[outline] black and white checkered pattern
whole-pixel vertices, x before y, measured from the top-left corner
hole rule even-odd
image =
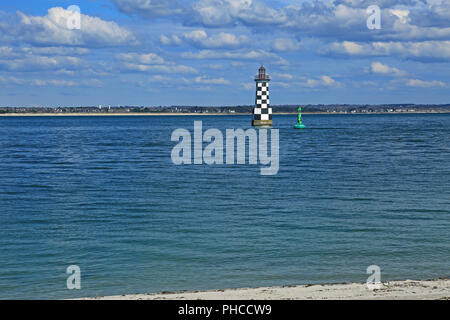
[[[269,90],[268,81],[256,81],[256,96],[255,107],[253,112],[254,116],[254,120],[272,120],[272,108],[270,108]]]

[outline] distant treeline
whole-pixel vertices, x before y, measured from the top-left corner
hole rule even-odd
[[[165,107],[161,106],[157,107],[139,106],[107,106],[109,107],[95,106],[67,107],[0,107],[0,114],[15,113],[33,113],[37,114],[44,113],[56,114],[79,113],[178,113],[197,113],[201,114],[205,113],[246,114],[252,113],[254,105],[242,105],[240,106],[173,106]],[[303,112],[308,113],[377,113],[381,112],[385,113],[394,112],[450,112],[450,104],[430,105],[408,104],[361,105],[343,104],[332,104],[326,105],[322,104],[314,105],[301,105]],[[299,105],[273,105],[273,113],[296,113]]]

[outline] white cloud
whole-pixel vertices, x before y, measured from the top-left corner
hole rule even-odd
[[[25,82],[25,80],[15,77],[8,77],[0,76],[0,83],[6,86],[17,85],[23,85]]]
[[[273,50],[282,52],[285,51],[295,51],[299,50],[300,46],[300,44],[298,41],[286,38],[278,38],[274,40],[272,44],[272,48]]]
[[[371,72],[379,74],[389,75],[398,76],[402,76],[406,74],[407,73],[403,71],[393,67],[391,67],[387,65],[380,62],[373,62],[371,65]]]
[[[28,47],[20,49],[22,50],[22,51],[33,54],[52,56],[58,55],[59,56],[72,55],[77,55],[77,56],[90,54],[88,53],[92,52],[90,50],[86,48],[74,47]]]
[[[292,84],[288,82],[277,81],[273,81],[275,82],[272,82],[272,86],[278,87],[277,86],[284,88],[291,88],[292,86]]]
[[[271,8],[260,1],[246,0],[201,0],[194,3],[192,7],[193,13],[193,17],[188,18],[195,22],[207,26],[212,27],[232,25],[238,22],[249,25],[265,24],[269,25],[278,24],[286,20],[286,16],[282,11]]]
[[[81,85],[89,87],[103,87],[104,85],[103,81],[102,81],[98,79],[86,79],[88,80],[83,80],[81,83]]]
[[[81,68],[84,64],[83,60],[77,57],[65,56],[56,56],[50,57],[44,56],[28,55],[27,55],[13,59],[7,59],[3,60],[0,56],[0,69],[11,71],[33,72],[34,71],[51,70],[67,69]]]
[[[222,85],[227,85],[231,84],[231,82],[223,78],[210,78],[202,76],[200,77],[201,76],[197,77],[194,80],[195,83],[207,84]]]
[[[152,83],[162,84],[168,86],[178,85],[181,84],[185,85],[190,86],[194,84],[209,85],[228,85],[232,83],[224,78],[210,78],[206,76],[199,76],[192,79],[189,78],[179,77],[174,78],[161,75],[155,75],[147,79]]]
[[[409,23],[411,20],[409,16],[410,12],[409,10],[394,9],[390,9],[389,12],[399,18],[400,22],[403,23]]]
[[[210,69],[216,70],[223,69],[224,67],[224,65],[220,64],[209,64],[208,67]]]
[[[407,86],[414,87],[424,88],[441,87],[446,87],[446,84],[443,82],[434,80],[432,81],[425,81],[418,79],[407,79],[405,83]]]
[[[116,5],[119,10],[125,13],[130,14],[136,14],[148,18],[152,18],[164,16],[178,15],[184,12],[183,7],[180,2],[173,0],[110,0]]]
[[[60,75],[69,76],[73,76],[77,73],[76,72],[72,70],[61,69],[57,71],[55,71],[55,74]]]
[[[16,85],[21,85],[19,86],[28,85],[35,87],[77,87],[81,86],[92,87],[99,87],[103,86],[103,82],[97,79],[81,80],[77,81],[61,79],[22,79],[14,77],[0,77],[0,83],[7,86]]]
[[[196,69],[188,66],[175,64],[175,63],[166,61],[158,55],[153,53],[140,54],[136,53],[125,53],[116,55],[116,58],[119,63],[119,67],[122,71],[135,72],[169,73],[192,74],[198,73]]]
[[[447,40],[450,36],[450,30],[448,23],[429,18],[433,10],[431,6],[427,7],[419,4],[421,1],[401,1],[409,6],[411,10],[407,9],[398,2],[394,1],[385,1],[379,0],[375,3],[368,1],[323,1],[307,2],[300,4],[281,8],[288,18],[285,22],[280,25],[281,29],[289,30],[300,36],[311,36],[325,39],[332,38],[342,41],[358,41],[362,42],[395,40],[404,41]],[[382,29],[378,32],[373,32],[364,27],[367,17],[366,8],[374,3],[381,7],[382,23]],[[423,20],[430,20],[427,26]]]
[[[162,35],[160,37],[160,41],[163,45],[170,46],[177,46],[181,44],[182,42],[182,41],[178,36],[174,35],[170,36]]]
[[[156,54],[152,53],[143,54],[133,53],[124,53],[116,55],[116,58],[121,61],[131,62],[132,63],[146,65],[163,64],[165,63],[164,59]]]
[[[342,42],[335,42],[328,45],[324,48],[320,50],[320,53],[325,54],[340,54],[353,56],[358,55],[362,56],[369,55],[376,55],[374,50],[370,51],[370,46],[364,43],[361,44],[349,41],[344,41]]]
[[[0,49],[0,59],[9,58],[16,58],[21,56],[22,54],[16,50],[14,49],[16,48],[5,46],[1,46]]]
[[[445,28],[432,26],[424,27],[409,24],[402,21],[402,19],[398,19],[400,20],[395,21],[389,31],[384,37],[378,37],[386,40],[409,41],[413,40],[417,41],[430,40],[445,40],[450,38],[450,27]]]
[[[270,32],[275,28],[299,36],[317,37],[326,39],[333,38],[340,41],[384,41],[395,40],[402,41],[415,40],[419,41],[432,40],[445,40],[450,38],[450,4],[448,0],[379,0],[375,1],[343,0],[292,1],[281,1],[276,3],[260,0],[201,0],[193,1],[180,5],[181,1],[167,0],[109,0],[114,2],[122,12],[138,14],[145,17],[166,16],[187,26],[222,27],[244,25],[254,30]],[[382,11],[382,31],[373,33],[364,26],[367,18],[366,8],[373,4],[379,5]]]
[[[147,65],[132,63],[125,63],[120,66],[121,70],[131,72],[138,72],[161,73],[171,73],[190,74],[194,74],[199,72],[190,66],[170,64],[166,65]]]
[[[183,34],[184,39],[198,47],[203,48],[215,49],[220,48],[227,48],[229,49],[238,48],[250,41],[248,37],[243,35],[237,36],[233,34],[221,32],[210,36],[203,30],[195,30]]]
[[[76,83],[74,81],[60,80],[47,80],[35,79],[30,82],[31,85],[34,86],[43,87],[48,86],[67,87],[71,87],[76,86]]]
[[[161,75],[155,75],[149,78],[148,77],[148,81],[154,83],[165,83],[174,82],[176,79],[169,77]]]
[[[294,76],[288,73],[279,73],[275,72],[271,74],[273,79],[274,78],[290,80],[294,79]]]
[[[89,54],[90,50],[85,48],[71,47],[16,47],[0,46],[0,70],[11,72],[39,72],[43,71],[57,75],[68,76],[73,77],[75,73],[79,74],[84,73],[94,73],[100,66],[94,64],[86,60],[79,57]]]
[[[72,12],[60,7],[55,7],[48,10],[47,16],[34,16],[25,14],[21,12],[16,12],[19,20],[16,25],[10,25],[4,32],[14,35],[16,39],[36,45],[50,46],[55,45],[84,46],[100,47],[107,46],[116,46],[136,44],[136,40],[134,36],[131,32],[112,21],[105,21],[99,18],[81,14],[81,30],[72,30],[67,27],[67,20],[72,14]]]
[[[255,89],[254,85],[248,82],[244,83],[241,83],[243,89],[246,90],[253,90]]]
[[[129,14],[136,14],[149,19],[157,17],[173,17],[177,18],[182,17],[184,24],[196,24],[211,27],[223,26],[235,24],[238,21],[249,24],[255,24],[263,22],[271,24],[277,23],[286,19],[282,11],[274,9],[260,1],[248,0],[202,0],[186,2],[174,0],[108,0],[114,3],[120,11]]]
[[[272,64],[287,65],[288,63],[286,60],[273,53],[262,50],[239,51],[209,50],[203,50],[194,53],[192,52],[184,52],[181,56],[188,59],[220,59],[243,60],[257,60],[258,62],[265,61],[271,61]]]
[[[324,87],[342,87],[342,84],[339,82],[330,77],[330,76],[323,75],[319,77],[312,79],[308,79],[304,82],[301,83],[301,85],[311,88]]]
[[[1,82],[32,84],[21,77],[38,77],[34,74],[22,75],[26,71],[42,71],[43,79],[35,79],[34,85],[62,86],[81,85],[83,78],[109,76],[108,84],[119,73],[142,73],[132,77],[136,80],[149,78],[149,82],[175,87],[174,83],[187,88],[214,85],[227,85],[248,70],[248,63],[267,64],[275,86],[295,88],[338,88],[357,81],[349,79],[354,75],[360,77],[360,70],[367,64],[365,71],[378,75],[393,76],[401,87],[430,88],[448,88],[448,72],[439,64],[425,66],[412,62],[400,64],[399,59],[417,60],[425,62],[450,61],[450,2],[446,0],[376,0],[382,8],[382,29],[378,31],[368,30],[365,25],[367,16],[364,3],[372,4],[370,0],[353,0],[281,1],[273,2],[265,0],[196,0],[188,1],[156,0],[112,0],[123,13],[144,17],[149,20],[135,23],[128,19],[129,29],[121,24],[82,14],[81,30],[68,30],[66,26],[67,11],[62,8],[53,8],[41,16],[28,13],[6,14],[10,19],[0,19],[0,67],[3,77]],[[340,59],[330,60],[311,56],[309,51],[315,52],[317,46],[327,46],[321,53],[333,57],[369,58],[351,62]],[[287,63],[292,60],[293,68],[301,68],[308,78],[303,77],[286,67]],[[434,72],[442,72],[441,78],[428,78]],[[232,74],[213,70],[230,67]],[[321,62],[326,73],[315,73]],[[141,46],[130,47],[138,43],[136,36],[142,39]],[[371,76],[382,86],[381,77]],[[251,80],[246,86],[255,90]],[[121,45],[123,48],[104,48]],[[181,48],[168,48],[164,46],[178,46]],[[338,72],[345,67],[348,72]],[[408,75],[403,70],[408,66]]]
[[[0,46],[0,59],[5,58],[18,58],[23,57],[27,55],[29,56],[33,55],[38,56],[38,55],[45,56],[71,56],[75,55],[77,56],[89,54],[90,50],[86,48],[72,47],[18,47]]]
[[[358,43],[345,41],[343,42],[334,42],[321,51],[322,54],[339,54],[351,56],[398,56],[405,58],[424,60],[436,59],[437,60],[450,60],[450,41],[437,41],[409,42],[386,42]]]

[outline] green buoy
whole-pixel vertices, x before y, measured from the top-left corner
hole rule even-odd
[[[302,122],[301,107],[299,107],[298,110],[299,114],[298,112],[298,121],[295,125],[294,128],[299,129],[307,128],[306,127]]]

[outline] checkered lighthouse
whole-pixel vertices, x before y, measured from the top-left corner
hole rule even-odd
[[[253,111],[254,117],[252,124],[254,126],[272,126],[272,108],[270,108],[269,91],[269,85],[270,77],[266,74],[266,70],[263,65],[259,69],[258,74],[255,78],[256,86],[256,96],[255,107]]]

